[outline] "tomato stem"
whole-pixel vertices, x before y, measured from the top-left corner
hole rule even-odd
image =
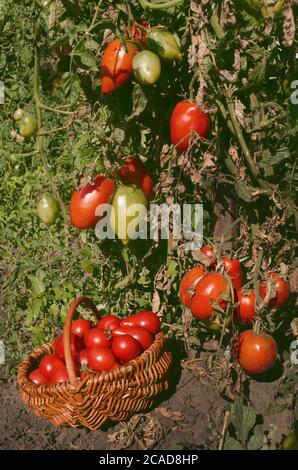
[[[171,0],[167,2],[161,3],[151,3],[150,1],[144,0],[139,0],[139,2],[143,8],[143,9],[160,10],[168,9],[179,5],[184,3],[184,0]]]
[[[255,267],[253,279],[253,283],[255,294],[255,301],[254,308],[257,316],[259,313],[260,296],[259,291],[259,285],[260,283],[258,279],[263,257],[263,252],[260,248],[259,252]]]

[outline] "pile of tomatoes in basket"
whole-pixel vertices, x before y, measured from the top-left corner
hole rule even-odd
[[[258,297],[254,289],[243,285],[243,275],[239,259],[221,255],[217,256],[214,247],[204,246],[201,249],[201,259],[202,263],[195,267],[185,274],[180,283],[179,294],[181,303],[188,308],[195,318],[206,323],[211,330],[223,330],[231,321],[244,325],[253,325],[253,329],[244,330],[235,340],[235,355],[241,367],[249,373],[256,374],[265,372],[273,365],[277,357],[277,344],[272,336],[262,331],[260,327],[263,308],[267,307],[274,308],[280,308],[285,304],[289,296],[290,291],[288,282],[276,272],[266,274],[265,280],[259,283]],[[257,302],[257,297],[263,304],[261,309]]]
[[[77,319],[72,323],[71,332],[71,350],[77,375],[86,376],[105,371],[111,371],[136,358],[149,348],[154,341],[155,335],[160,330],[160,321],[157,315],[150,311],[141,311],[122,320],[114,315],[107,315],[101,318],[95,327],[86,319]],[[37,385],[59,383],[69,381],[64,355],[63,337],[61,333],[54,341],[54,354],[46,355],[40,362],[39,367],[30,373],[29,379]]]

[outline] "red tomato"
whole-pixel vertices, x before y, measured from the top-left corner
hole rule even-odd
[[[193,268],[185,274],[180,283],[179,292],[179,296],[181,303],[187,307],[191,306],[190,305],[191,299],[195,291],[195,287],[201,278],[207,274],[204,268],[200,266]]]
[[[203,245],[200,249],[200,251],[209,262],[208,266],[214,266],[216,261],[216,257],[215,250],[214,248],[207,245]]]
[[[243,283],[243,278],[242,274],[241,267],[239,260],[235,258],[231,258],[223,257],[222,258],[224,264],[224,268],[231,278],[231,281],[234,289],[239,289],[242,287]]]
[[[160,327],[160,321],[158,317],[154,312],[150,311],[141,311],[133,315],[132,315],[128,317],[121,321],[120,325],[121,327],[134,326],[140,327],[144,328],[153,334],[155,334],[159,331]]]
[[[276,294],[274,298],[270,300],[269,305],[273,307],[280,307],[284,305],[287,301],[290,293],[290,290],[288,282],[286,281],[276,273],[272,273],[268,276],[274,281],[275,285]],[[266,283],[261,283],[259,287],[260,296],[264,299],[266,295],[267,290],[267,286]]]
[[[60,383],[69,381],[69,379],[66,366],[64,365],[57,367],[53,372],[51,376],[50,383],[52,384],[56,383]]]
[[[87,349],[98,347],[110,348],[111,346],[111,340],[109,339],[108,338],[103,330],[98,328],[93,328],[85,333],[84,338],[84,342]]]
[[[217,306],[224,310],[227,305],[227,301],[223,299],[223,295],[227,295],[228,285],[228,281],[222,274],[216,273],[209,273],[204,276],[197,284],[195,288],[195,293],[192,298],[190,304],[190,308],[194,317],[198,318],[200,320],[207,320],[211,318],[215,307]]]
[[[143,350],[145,350],[150,347],[154,340],[153,334],[149,331],[143,327],[137,326],[125,326],[127,327],[122,327],[113,329],[112,332],[112,337],[113,339],[119,336],[127,335],[131,336],[137,340],[141,345]]]
[[[104,330],[111,329],[110,327],[115,325],[120,325],[120,320],[121,319],[114,315],[105,315],[104,317],[100,319],[97,325],[97,327]]]
[[[71,348],[72,354],[75,358],[80,351],[80,350],[84,349],[84,342],[82,338],[80,338],[72,333],[71,336]],[[54,348],[56,356],[64,360],[64,353],[63,338],[63,334],[61,334],[55,339],[54,344]]]
[[[251,330],[246,330],[237,337],[236,342],[236,353],[237,359],[241,367],[247,372],[251,374],[257,374],[265,372],[272,367],[277,357],[277,345],[273,337],[267,334],[256,334]]]
[[[87,320],[83,319],[77,319],[72,323],[71,330],[72,333],[79,337],[83,337],[85,332],[92,328],[92,327],[91,323]]]
[[[118,171],[118,176],[124,184],[134,184],[140,188],[143,192],[148,200],[151,200],[154,190],[154,184],[153,180],[151,176],[139,158],[130,156],[125,159],[126,164],[120,167]]]
[[[133,58],[138,51],[138,47],[136,43],[127,40],[126,44],[128,53],[125,48],[121,43],[119,39],[115,39],[109,44],[104,53],[101,65],[101,85],[102,93],[105,95],[109,94],[126,84],[131,77],[133,72],[132,65]]]
[[[34,383],[37,385],[49,384],[47,383],[49,383],[47,378],[42,374],[39,368],[38,368],[34,370],[29,374],[29,379]]]
[[[88,350],[86,349],[82,349],[84,350],[81,350],[78,356],[79,360],[79,364],[81,367],[85,367],[88,366],[88,357],[87,359]]]
[[[172,114],[170,124],[171,141],[173,145],[175,145],[177,150],[181,152],[186,151],[189,145],[191,134],[193,132],[197,133],[201,137],[205,137],[207,136],[210,124],[210,119],[209,114],[202,111],[195,102],[181,101],[175,107]]]
[[[110,349],[103,347],[94,347],[88,350],[87,356],[89,367],[90,367],[97,372],[105,371],[109,371],[114,365],[117,361],[114,355]]]
[[[256,314],[255,309],[255,293],[254,289],[250,289],[249,293],[244,293],[240,287],[236,292],[237,299],[239,303],[236,310],[236,317],[238,321],[243,324],[248,324],[252,323],[255,318]]]
[[[111,368],[110,370],[116,369],[121,367],[121,364],[120,364],[116,362]]]
[[[134,337],[127,335],[121,335],[113,338],[112,346],[112,350],[117,359],[124,363],[125,363],[135,358],[140,355],[142,351],[142,347],[140,343]]]
[[[131,34],[133,41],[140,42],[142,42],[143,46],[146,47],[147,30],[144,30],[134,23],[133,22],[131,29]],[[149,24],[147,21],[143,20],[142,20],[138,23],[142,26],[147,29],[149,28]]]
[[[41,361],[39,365],[39,369],[42,375],[48,379],[51,379],[53,372],[58,368],[65,365],[63,361],[53,354],[44,357]]]
[[[70,219],[73,226],[80,229],[84,229],[94,227],[101,217],[95,215],[97,207],[101,205],[110,203],[116,188],[114,182],[110,179],[100,175],[97,175],[93,184],[88,182],[80,191],[73,192],[70,204]]]

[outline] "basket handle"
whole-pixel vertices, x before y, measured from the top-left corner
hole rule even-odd
[[[82,303],[86,304],[93,313],[95,318],[98,319],[99,313],[94,303],[88,298],[84,296],[79,296],[73,301],[69,307],[65,321],[64,325],[63,336],[63,341],[65,361],[66,366],[70,382],[73,384],[76,380],[76,376],[74,364],[72,355],[71,350],[71,328],[73,316],[76,311],[77,307]]]

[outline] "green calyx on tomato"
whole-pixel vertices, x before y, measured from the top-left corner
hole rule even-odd
[[[180,47],[178,41],[174,35],[167,30],[162,28],[155,27],[152,28],[147,36],[147,41],[146,41],[148,49],[157,54],[163,60],[171,62],[181,59],[181,52]]]
[[[125,159],[125,164],[120,167],[118,171],[117,175],[121,181],[125,184],[134,184],[140,188],[143,192],[148,201],[152,198],[154,191],[154,183],[152,178],[150,174],[145,167],[139,158],[131,156],[126,158]]]
[[[190,102],[185,100],[178,103],[175,107],[172,113],[170,123],[170,127],[171,141],[178,151],[182,152],[186,151],[189,145],[191,136],[193,132],[198,134],[200,137],[205,138],[208,133],[210,125],[210,118],[208,113],[201,110],[196,102]]]
[[[133,74],[132,63],[134,57],[138,50],[137,44],[131,41],[126,41],[127,51],[119,39],[114,39],[107,47],[102,58],[101,69],[101,87],[103,95],[108,95],[126,84]]]
[[[37,133],[38,127],[38,122],[35,116],[34,115],[30,115],[24,114],[20,121],[20,134],[24,137],[30,137]]]
[[[24,114],[24,113],[23,109],[19,108],[18,107],[14,113],[13,117],[15,121],[19,121],[23,118]]]
[[[49,226],[53,224],[56,220],[58,215],[58,205],[56,200],[52,195],[48,194],[44,194],[38,202],[37,207],[37,212],[39,217],[45,224]]]
[[[154,53],[148,50],[144,50],[135,55],[133,62],[133,69],[136,80],[140,83],[144,85],[153,85],[159,80],[161,73],[161,63],[159,57]]]
[[[112,180],[101,175],[97,175],[93,184],[88,182],[80,191],[75,191],[72,195],[70,203],[70,219],[73,226],[80,229],[84,229],[94,227],[101,217],[96,215],[96,210],[99,205],[110,203],[116,188],[114,183]]]
[[[111,227],[119,238],[125,245],[128,244],[130,239],[136,238],[141,218],[145,216],[147,211],[147,200],[142,190],[133,185],[134,186],[119,186],[115,193],[112,204],[113,210],[111,213],[110,222]]]

